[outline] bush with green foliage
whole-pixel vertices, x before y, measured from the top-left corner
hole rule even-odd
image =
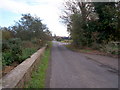
[[[36,51],[37,51],[37,48],[26,48],[22,49],[22,55],[18,57],[21,59],[19,59],[19,63],[20,63],[25,60],[25,59],[30,58],[31,55]]]
[[[20,58],[21,53],[22,55],[22,49],[20,43],[21,45],[21,40],[17,38],[13,38],[15,39],[11,39],[7,41],[6,40],[4,45],[3,43],[3,48],[2,46],[3,50],[3,56],[2,61],[3,59],[3,65],[9,65],[13,63],[14,61],[18,61],[19,63]],[[4,46],[5,44],[6,46]]]
[[[3,66],[7,65],[11,65],[13,62],[17,62],[20,63],[30,56],[31,55],[38,49],[45,45],[45,43],[49,40],[51,40],[51,36],[52,36],[50,31],[48,29],[45,24],[42,23],[40,18],[38,17],[34,17],[29,14],[23,14],[20,20],[13,26],[7,28],[5,27],[0,27],[0,29],[3,33],[2,38],[2,50],[3,54],[2,59]]]
[[[10,49],[10,46],[8,41],[6,40],[2,40],[2,52],[4,52],[9,49]]]
[[[14,59],[13,58],[11,52],[5,52],[3,53],[2,54],[2,64],[3,66],[7,65],[11,65],[9,64],[13,63]]]
[[[117,42],[109,42],[109,43],[104,45],[101,47],[101,51],[105,51],[104,52],[116,55],[119,55],[120,54],[119,51],[120,53],[119,49],[119,45],[117,44],[115,43]]]

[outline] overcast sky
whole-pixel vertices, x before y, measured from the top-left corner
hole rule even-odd
[[[29,14],[34,15],[35,15],[41,18],[43,23],[46,24],[47,24],[47,26],[52,33],[60,36],[68,36],[68,32],[66,30],[65,24],[64,26],[60,21],[60,20],[59,16],[61,15],[61,11],[63,0],[0,0],[0,26],[4,27],[5,25],[6,27],[11,26],[15,24],[15,20],[16,21],[20,20],[21,16],[21,14],[31,13]]]

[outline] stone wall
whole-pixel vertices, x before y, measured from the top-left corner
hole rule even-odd
[[[46,47],[44,47],[40,49],[29,58],[24,61],[16,67],[1,79],[2,81],[2,88],[23,88],[26,82],[30,80],[29,79],[31,78],[31,75],[32,71],[36,69],[40,61],[40,59],[42,55],[43,54]]]

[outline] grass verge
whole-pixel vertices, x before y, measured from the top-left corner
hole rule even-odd
[[[67,48],[73,51],[79,52],[83,53],[92,54],[100,55],[113,57],[117,58],[119,54],[119,51],[118,53],[116,48],[111,50],[112,49],[108,49],[112,51],[116,49],[116,53],[115,54],[106,52],[109,51],[105,49],[105,51],[100,50],[101,48],[99,50],[95,49],[89,47],[77,48],[70,44],[69,45],[65,45]]]
[[[42,56],[41,61],[36,71],[33,72],[31,79],[27,85],[26,84],[25,88],[45,88],[45,81],[46,75],[46,71],[48,67],[48,65],[50,54],[50,48],[46,49],[46,51],[44,53],[43,58]]]
[[[98,53],[99,51],[88,47],[78,48],[70,44],[69,45],[65,45],[67,48],[73,51],[75,51],[83,53]]]
[[[81,52],[79,51],[84,52],[92,52],[90,50],[82,49],[76,47],[70,44],[64,46],[73,51]]]

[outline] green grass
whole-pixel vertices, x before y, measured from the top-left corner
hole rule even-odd
[[[75,51],[78,49],[76,48],[70,44],[66,45],[65,46],[69,49]]]
[[[48,67],[48,63],[50,55],[50,48],[48,48],[45,52],[42,58],[41,57],[41,61],[36,71],[34,71],[31,78],[32,78],[29,82],[25,87],[28,88],[45,88],[45,81],[46,75],[46,71]]]
[[[84,48],[86,47],[82,48],[77,48],[74,46],[70,44],[71,45],[64,45],[69,49],[75,51],[86,53],[90,53],[96,50],[97,51],[103,53],[105,53],[115,55],[119,55],[120,53],[120,51],[117,49],[119,48],[116,44],[116,47],[114,44],[108,43],[110,44],[107,44],[101,47],[97,50],[92,48]]]
[[[69,45],[65,45],[67,48],[73,51],[76,51],[86,53],[92,52],[92,50],[88,49],[81,48],[77,48],[73,46],[71,44]]]

